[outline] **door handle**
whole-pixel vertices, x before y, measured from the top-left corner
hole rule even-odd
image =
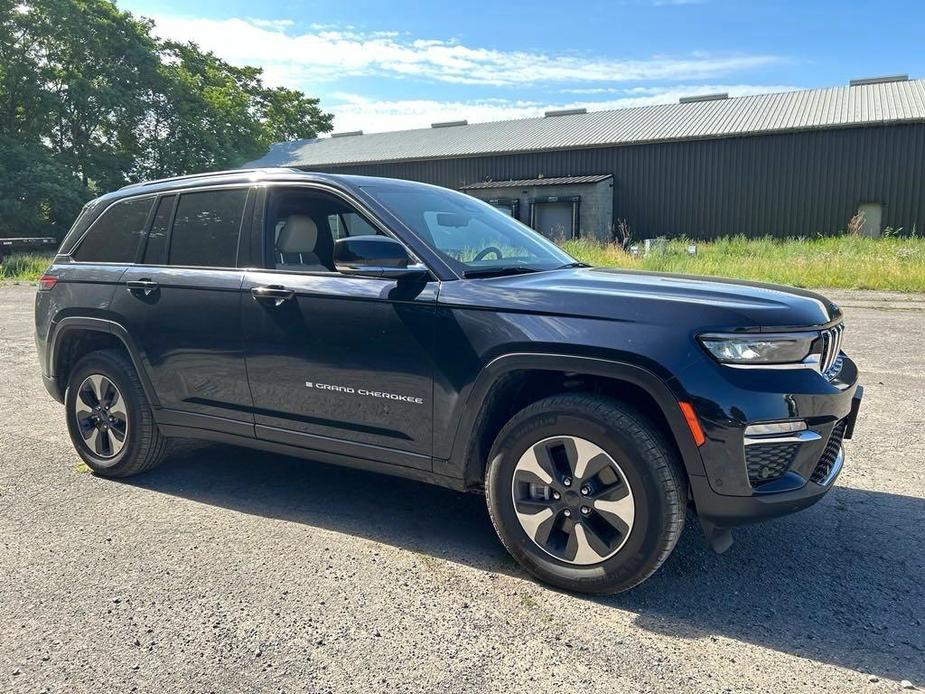
[[[138,280],[130,280],[125,283],[130,291],[142,291],[146,297],[159,288],[159,286],[157,282],[147,279],[142,279]]]
[[[262,301],[273,301],[274,306],[279,306],[285,302],[293,298],[295,292],[280,285],[268,285],[264,286],[252,287],[251,292],[255,299]]]

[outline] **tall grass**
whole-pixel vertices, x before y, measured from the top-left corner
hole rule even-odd
[[[0,279],[6,279],[22,281],[35,281],[43,274],[51,262],[53,256],[35,253],[18,253],[6,257],[0,264]]]
[[[727,237],[710,242],[696,242],[698,254],[691,256],[687,251],[689,241],[685,239],[670,239],[662,252],[652,252],[646,257],[630,255],[619,246],[586,240],[566,240],[561,246],[578,259],[593,265],[754,280],[810,288],[826,287],[907,291],[925,291],[925,237],[892,237],[876,239],[858,236],[846,236],[803,239],[748,238],[744,236]]]
[[[687,254],[688,239],[668,240],[663,252],[654,252],[645,257],[630,255],[619,246],[582,239],[562,242],[563,248],[578,259],[595,266],[616,267],[753,280],[811,288],[847,288],[925,292],[925,237],[892,237],[876,239],[852,235],[807,239],[747,238],[743,236],[728,237],[709,242],[697,242],[697,255],[691,256]],[[35,281],[52,261],[50,255],[34,254],[14,254],[0,263],[0,279]]]

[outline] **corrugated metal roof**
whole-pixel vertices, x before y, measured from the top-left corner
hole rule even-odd
[[[512,188],[579,184],[594,184],[612,178],[612,174],[600,174],[598,175],[570,176],[498,181],[485,181],[464,186],[460,190],[492,189],[499,188]]]
[[[274,144],[266,155],[248,166],[284,166],[305,167],[448,158],[532,151],[540,151],[679,140],[728,137],[784,131],[821,129],[925,120],[925,80],[916,80],[777,93],[682,104],[668,104],[563,116],[471,124],[457,127],[431,128]]]

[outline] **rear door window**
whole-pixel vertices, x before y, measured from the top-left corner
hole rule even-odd
[[[139,243],[143,236],[147,219],[155,199],[153,197],[139,199],[131,199],[115,203],[105,210],[101,216],[92,224],[86,235],[72,254],[73,259],[83,262],[134,263]]]
[[[237,249],[247,195],[247,188],[218,190],[184,194],[180,196],[170,237],[169,264],[184,266],[232,268],[236,266]]]

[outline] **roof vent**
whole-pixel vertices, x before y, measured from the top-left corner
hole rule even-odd
[[[356,131],[351,131],[336,133],[331,134],[331,138],[346,137],[363,135],[363,130],[358,130]]]
[[[725,100],[729,98],[728,93],[715,93],[711,94],[697,95],[678,98],[680,104],[682,104],[711,101],[720,100]]]
[[[894,75],[867,78],[853,79],[849,81],[849,86],[858,86],[906,81],[910,80],[908,74],[898,74]]]
[[[468,120],[458,120],[456,121],[438,122],[430,124],[432,128],[442,128],[468,125]]]
[[[544,114],[545,117],[552,117],[587,114],[587,108],[576,108],[572,109],[555,110],[547,111]]]

